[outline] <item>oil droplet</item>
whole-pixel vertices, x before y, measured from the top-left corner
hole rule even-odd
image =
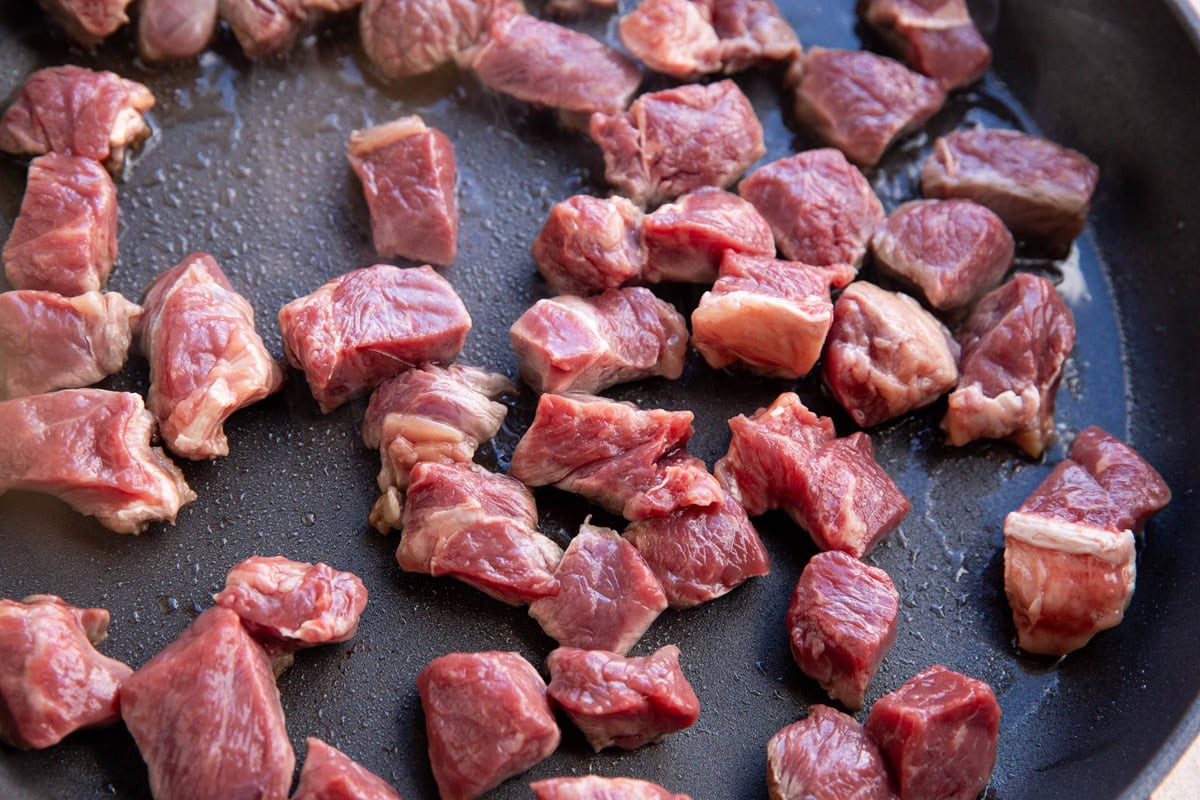
[[[315,523],[315,514],[311,512],[305,512],[302,517],[302,522],[305,527],[312,527]]]

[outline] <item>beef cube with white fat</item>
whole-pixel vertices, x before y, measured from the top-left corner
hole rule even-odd
[[[1118,529],[1129,529],[1136,533],[1141,532],[1149,518],[1168,504],[1171,498],[1170,489],[1156,470],[1128,445],[1097,427],[1092,425],[1078,434],[1069,451],[1069,458],[1084,467],[1109,494],[1120,513],[1114,523]]]
[[[917,289],[931,306],[942,311],[954,311],[965,307],[999,283],[1013,262],[1014,241],[1002,220],[991,210],[969,199],[917,200],[900,205],[876,231],[871,240],[871,248],[876,264],[883,272]]]
[[[519,360],[521,376],[535,391],[557,393],[574,391],[593,393],[617,384],[657,376],[673,380],[682,374],[688,340],[686,322],[674,307],[643,287],[607,290],[596,297],[561,296],[538,301],[515,322],[510,330],[510,338]]]
[[[987,786],[996,758],[1001,711],[990,685],[936,664],[917,674],[898,689],[882,697],[873,704],[866,723],[866,730],[874,736],[890,767],[903,800],[973,800]]]
[[[565,777],[544,779],[530,784],[537,800],[692,800],[686,795],[673,793],[656,784],[638,779],[618,777],[612,778],[590,775],[575,777]]]
[[[504,15],[524,12],[521,0],[371,0],[364,0],[359,18],[360,35],[365,53],[378,71],[386,78],[394,80],[425,74],[445,64],[468,61],[471,48],[479,44],[494,19]]]
[[[852,717],[833,708],[819,704],[811,706],[807,717],[780,730],[769,741],[766,748],[768,797],[773,800],[896,800],[896,794],[883,755],[873,737]]]
[[[431,661],[417,677],[416,682],[425,716],[430,761],[441,800],[472,800],[509,778],[544,760],[557,748],[561,735],[546,696],[546,685],[532,665],[516,652],[451,653]]]
[[[991,63],[991,50],[971,20],[965,0],[859,0],[857,11],[859,15],[897,50],[912,69],[936,80],[946,90],[966,86],[975,82],[986,72]]]
[[[821,374],[834,396],[860,427],[869,427],[931,404],[954,387],[958,379],[957,360],[960,349],[947,328],[910,296],[887,291],[864,281],[852,283],[842,294],[834,307],[833,321],[825,346]]]
[[[218,14],[218,0],[140,0],[139,5],[137,30],[139,54],[148,61],[160,61],[190,59],[203,52],[215,34]]]
[[[712,187],[703,187],[680,197],[676,202],[662,206],[641,221],[641,233],[646,253],[646,264],[642,277],[647,283],[684,282],[711,284],[717,279],[723,257],[728,253],[775,256],[775,243],[769,226],[752,204],[734,194]]]
[[[831,698],[840,701],[851,711],[862,708],[867,690],[879,666],[895,640],[899,607],[899,595],[887,573],[845,553],[832,551],[815,554],[804,569],[792,593],[786,619],[792,656],[803,671],[818,682]]]
[[[126,11],[132,0],[38,0],[38,3],[49,16],[57,22],[74,41],[88,49],[94,48],[99,42],[112,34],[129,21]]]
[[[335,748],[314,737],[307,737],[306,742],[306,755],[295,792],[290,800],[401,800],[399,794],[382,779]]]
[[[531,251],[538,270],[549,285],[559,293],[585,296],[640,281],[646,262],[646,253],[641,234],[642,211],[624,197],[600,198],[577,194],[558,203],[551,209],[547,221],[532,243]]]

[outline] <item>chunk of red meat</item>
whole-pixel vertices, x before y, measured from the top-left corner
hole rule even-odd
[[[559,586],[554,573],[563,555],[560,547],[537,530],[537,507],[530,491],[516,479],[490,472],[475,464],[419,462],[412,471],[407,503],[403,513],[403,535],[396,554],[399,565],[407,571],[454,577],[503,602],[516,606],[558,593]]]
[[[941,423],[952,445],[959,446],[980,438],[1009,438],[1035,459],[1055,438],[1054,412],[1055,398],[1065,362],[1073,346],[1075,331],[1073,316],[1048,279],[1023,273],[984,296],[973,309],[957,336],[962,348],[959,385],[949,397],[948,411]]]
[[[382,381],[413,366],[427,362],[448,363],[460,353],[471,324],[467,309],[451,285],[429,266],[405,269],[387,265],[376,265],[336,277],[311,294],[288,303],[278,312],[285,353],[290,364],[304,371],[311,391],[325,414],[352,398],[365,393]]]
[[[830,285],[842,285],[854,278],[855,270],[845,265],[823,268],[727,251],[720,267],[720,275],[711,291],[704,294],[692,316],[693,344],[709,365],[717,369],[737,364],[759,373],[782,378],[797,378],[810,371],[819,357],[834,316],[834,306],[830,299]]]
[[[872,233],[885,216],[882,205],[863,174],[845,159],[840,151],[830,148],[802,152],[762,166],[744,179],[738,187],[739,194],[752,203],[769,223],[780,251],[789,260],[820,266],[847,264],[856,267],[860,266]]]
[[[1052,255],[1065,254],[1084,227],[1091,199],[1099,178],[1099,168],[1082,154],[1044,139],[1012,130],[969,129],[956,131],[938,139],[921,173],[921,189],[926,197],[971,199],[989,208],[1001,218],[1016,237],[1043,248]]]
[[[648,288],[632,287],[623,289],[610,289],[595,297],[560,296],[538,301],[515,322],[509,331],[512,345],[517,354],[522,378],[538,392],[596,392],[617,384],[657,376],[673,380],[682,374],[688,339],[686,322],[673,306],[659,299]]]
[[[96,516],[101,524],[119,533],[139,533],[152,522],[174,521],[179,509],[196,498],[177,466],[157,447],[150,447],[155,421],[137,394],[90,389],[73,389],[0,402],[0,429],[7,433],[0,441],[0,495],[10,490],[42,491],[62,499],[82,514]]]
[[[467,60],[471,48],[478,45],[493,21],[503,16],[524,12],[521,0],[455,0],[432,2],[428,0],[364,0],[359,19],[360,33],[365,52],[374,65],[386,78],[394,80],[425,74],[449,62]]]
[[[770,62],[790,61],[800,56],[801,47],[794,31],[772,0],[701,0],[710,10],[712,23],[720,40],[722,70],[728,74],[741,71],[755,65]]]
[[[79,609],[52,595],[34,595],[20,602],[0,598],[0,741],[19,748],[44,748],[55,744],[77,729],[110,725],[119,720],[118,687],[133,671],[125,664],[102,654],[94,647],[106,638],[110,612],[101,608]]]
[[[996,759],[1000,714],[991,686],[936,664],[919,673],[898,689],[874,702],[865,727],[876,739],[895,776],[902,798],[919,800],[973,800],[987,784]]]
[[[870,242],[875,261],[882,271],[916,288],[931,306],[939,310],[950,311],[966,307],[984,292],[999,283],[1013,262],[1014,242],[1003,221],[990,210],[970,200],[914,200],[899,206],[876,231]]]
[[[1126,527],[1117,525],[1123,514],[1108,492],[1085,467],[1068,458],[1058,464],[1020,506],[1019,512],[1061,521],[1114,531],[1126,530]]]
[[[623,535],[635,545],[660,582],[669,603],[673,608],[689,608],[724,595],[749,578],[769,574],[769,560],[766,549],[740,503],[726,492],[721,503],[706,507],[688,506],[665,516],[643,519],[628,526]]]
[[[38,394],[58,389],[88,386],[121,369],[125,362],[136,323],[142,312],[142,308],[117,293],[90,292],[70,298],[48,291],[19,290],[0,293],[0,400]]]
[[[48,15],[61,25],[69,36],[85,48],[93,48],[102,40],[108,37],[129,21],[126,10],[132,0],[38,0],[38,3]]]
[[[991,62],[991,51],[970,18],[965,0],[858,0],[858,14],[899,52],[911,68],[937,81],[947,90],[968,85],[978,80],[987,70]]]
[[[960,349],[947,328],[909,296],[884,290],[866,281],[852,283],[841,295],[834,308],[833,322],[825,346],[822,368],[824,381],[840,404],[847,410],[858,425],[868,427],[929,405],[954,387],[958,379],[957,360]]]
[[[1140,532],[1152,515],[1167,505],[1171,498],[1171,491],[1157,471],[1129,446],[1094,425],[1078,434],[1068,456],[1086,469],[1107,492],[1120,513],[1114,524],[1117,529],[1130,529],[1135,533]]]
[[[624,657],[608,651],[560,647],[547,655],[546,666],[551,676],[547,694],[555,705],[563,709],[597,752],[613,746],[628,750],[663,740],[664,736],[692,726],[699,717],[700,703],[679,664],[679,648],[667,644],[648,657]]]
[[[711,11],[707,3],[684,0],[641,0],[633,10],[619,19],[618,28],[620,39],[629,52],[653,70],[681,80],[694,80],[703,75],[721,71],[721,43],[711,21]]]
[[[793,591],[787,613],[787,625],[792,656],[802,670],[820,684],[832,699],[839,700],[851,711],[862,708],[867,690],[879,666],[895,640],[900,597],[886,572],[838,550],[814,555],[804,569]]]
[[[470,800],[548,757],[556,748],[561,736],[547,699],[545,683],[534,668],[517,653],[487,652],[479,653],[454,653],[435,659],[421,671],[416,681],[426,719],[430,761],[442,800]]]
[[[798,119],[857,164],[868,167],[876,164],[890,145],[899,138],[918,129],[940,109],[945,99],[944,91],[937,82],[909,70],[897,61],[865,51],[834,50],[816,47],[794,63],[788,79],[795,87],[795,113]]]
[[[138,45],[140,56],[151,61],[179,60],[191,58],[200,54],[212,39],[217,25],[218,0],[140,0],[138,17]]]
[[[576,195],[556,204],[551,210],[547,221],[532,243],[531,251],[540,273],[550,286],[561,294],[588,295],[608,289],[615,289],[639,279],[646,264],[646,253],[640,234],[642,211],[623,197],[599,198],[583,195]]]
[[[781,729],[767,743],[767,787],[770,800],[895,800],[896,795],[883,755],[873,737],[853,718],[833,708],[819,704],[811,706],[807,717]]]
[[[752,164],[765,153],[762,128],[748,99],[731,80],[705,85],[693,84],[639,96],[627,112],[593,115],[589,128],[591,137],[604,152],[607,181],[640,205],[656,205],[703,186],[728,187]]]
[[[457,172],[453,144],[441,131],[427,127],[418,116],[410,116],[388,123],[352,133],[349,146],[349,162],[361,181],[370,212],[374,246],[380,257],[401,257],[437,264],[451,264],[457,252],[458,213],[454,192]]]
[[[643,219],[641,229],[647,260],[643,276],[648,283],[671,282],[711,283],[716,281],[723,257],[728,253],[769,256],[775,256],[775,246],[769,225],[752,205],[738,196],[713,187],[702,187],[683,196],[673,203],[661,207]]]
[[[651,569],[635,547],[612,530],[584,524],[571,542],[563,556],[556,573],[560,588],[556,595],[536,600],[530,605],[529,612],[549,636],[565,646],[591,650],[607,650],[620,655],[627,654],[668,604],[662,588]]]
[[[401,800],[400,795],[386,782],[335,748],[314,737],[307,737],[306,742],[306,755],[296,790],[290,800]]]
[[[120,692],[121,714],[147,765],[151,791],[156,800],[224,800],[235,797],[256,797],[262,800],[285,800],[291,784],[295,757],[287,735],[283,711],[267,654],[248,634],[234,611],[216,606],[202,613],[179,638],[123,682]]]
[[[246,56],[253,59],[282,53],[292,48],[303,30],[308,19],[303,0],[219,0],[219,13],[229,26]]]
[[[188,256],[180,264],[158,276],[148,289],[138,330],[139,347],[150,363],[150,388],[147,405],[157,419],[165,445],[176,454],[193,460],[228,455],[229,445],[222,426],[231,414],[277,391],[283,385],[283,369],[269,353],[255,328],[253,307],[231,285],[217,263],[210,255],[199,253]]]
[[[674,794],[656,784],[637,779],[627,778],[610,778],[590,775],[575,777],[565,777],[545,779],[530,784],[530,788],[535,792],[536,800],[692,800],[686,795]]]

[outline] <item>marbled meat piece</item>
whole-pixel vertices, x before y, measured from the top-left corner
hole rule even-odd
[[[703,75],[721,72],[721,43],[711,21],[711,10],[708,3],[689,0],[640,0],[634,9],[620,18],[617,30],[622,43],[630,53],[651,69],[679,80],[695,80]]]
[[[1064,255],[1084,227],[1092,196],[1099,178],[1099,168],[1083,154],[1038,137],[1012,130],[968,129],[955,131],[936,140],[921,175],[921,190],[927,198],[969,198],[989,208],[999,216],[1018,239],[1043,248],[1051,255]]]
[[[385,781],[337,749],[314,737],[307,737],[306,742],[306,754],[296,789],[290,800],[401,800],[400,795]]]
[[[403,534],[396,553],[398,564],[406,571],[453,577],[503,602],[513,605],[522,605],[559,592],[555,571],[563,555],[561,547],[537,530],[537,508],[531,492],[517,480],[470,463],[419,462],[412,471],[407,501],[403,513]]]
[[[309,20],[304,0],[219,0],[219,13],[233,32],[245,55],[252,59],[279,54],[291,50]]]
[[[855,711],[862,708],[868,688],[883,659],[895,641],[899,608],[899,595],[887,573],[843,552],[829,551],[814,555],[804,569],[792,593],[786,619],[791,652],[798,666],[824,688],[831,698],[840,701],[849,709]]]
[[[155,424],[140,395],[94,389],[70,389],[0,402],[0,429],[7,433],[0,441],[0,495],[10,490],[41,491],[59,498],[84,515],[95,516],[101,524],[119,533],[139,533],[153,522],[174,521],[180,508],[196,498],[178,467],[157,447],[150,446]]]
[[[770,800],[896,800],[897,796],[882,753],[874,739],[854,718],[831,707],[819,704],[811,706],[807,717],[781,729],[767,743],[767,787]]]
[[[859,0],[857,11],[859,15],[897,50],[912,69],[937,81],[946,90],[970,85],[982,77],[991,64],[991,50],[971,20],[965,0]]]
[[[172,643],[122,683],[120,693],[121,714],[148,767],[151,793],[158,800],[227,800],[234,797],[255,797],[264,800],[286,800],[291,783],[295,762],[269,658],[263,648],[247,633],[235,611],[215,606],[204,612]]]
[[[772,0],[703,0],[710,10],[712,23],[720,41],[722,70],[729,75],[759,64],[791,61],[801,55],[801,46],[794,30]]]
[[[336,277],[311,294],[291,301],[278,312],[285,353],[291,365],[304,371],[311,391],[325,414],[352,398],[364,394],[387,378],[425,362],[450,363],[461,350],[472,323],[465,306],[449,282],[428,266],[404,269],[386,265],[375,265]]]
[[[1084,467],[1109,494],[1120,513],[1114,524],[1118,529],[1129,529],[1136,533],[1141,532],[1149,518],[1168,504],[1171,498],[1171,491],[1157,471],[1128,445],[1097,427],[1092,425],[1077,435],[1070,449],[1069,458]]]
[[[872,233],[885,218],[883,207],[863,174],[837,149],[823,148],[802,152],[762,166],[746,177],[738,186],[739,194],[752,203],[769,223],[780,251],[789,260],[820,266],[847,264],[857,268],[861,265]]]
[[[918,800],[973,800],[988,783],[996,759],[1000,712],[994,693],[989,685],[936,664],[919,673],[895,691],[884,696],[873,704],[866,722],[866,730],[874,736],[895,777],[901,797]]]
[[[361,180],[370,214],[374,246],[380,257],[400,257],[442,265],[452,263],[457,253],[458,213],[454,191],[457,175],[454,148],[449,138],[442,132],[428,127],[418,116],[409,116],[351,134],[348,155],[351,166]]]
[[[1008,282],[988,293],[977,303],[957,335],[962,348],[959,385],[949,397],[947,414],[940,424],[952,445],[959,446],[980,438],[1008,438],[1036,459],[1056,437],[1054,418],[1055,398],[1065,362],[1074,344],[1075,329],[1073,316],[1048,279],[1021,272]]]
[[[646,253],[646,265],[642,276],[647,283],[672,282],[712,283],[717,279],[723,256],[727,253],[768,256],[775,256],[775,244],[769,225],[749,202],[733,194],[714,187],[702,187],[683,196],[673,203],[662,206],[642,220],[641,233]]]
[[[830,298],[830,287],[843,285],[853,279],[857,271],[847,265],[815,267],[798,262],[781,261],[768,256],[755,256],[726,252],[720,268],[720,275],[710,292],[704,294],[692,315],[693,345],[712,368],[719,369],[737,364],[758,373],[781,378],[797,378],[808,373],[819,358],[834,317],[834,306]]]
[[[590,650],[607,650],[620,655],[626,655],[669,603],[654,573],[635,547],[611,529],[584,524],[569,545],[555,574],[559,584],[559,593],[533,601],[528,611],[547,634],[561,645]]]
[[[422,75],[448,63],[469,61],[471,49],[479,44],[494,20],[503,16],[524,12],[523,4],[518,0],[364,0],[359,18],[360,35],[366,55],[385,78],[395,80]]]
[[[564,393],[572,391],[594,393],[617,384],[658,376],[673,380],[681,376],[686,355],[688,335],[685,320],[673,306],[641,286],[621,289],[610,289],[595,297],[560,296],[538,301],[513,324],[510,330],[511,344],[517,354],[522,379],[538,392]]]
[[[619,287],[640,280],[646,264],[646,251],[641,238],[642,211],[624,197],[599,198],[586,195],[575,195],[554,205],[545,224],[532,243],[531,251],[538,270],[549,285],[559,293],[584,296]]]
[[[110,725],[119,720],[118,687],[134,671],[125,664],[102,654],[94,647],[106,638],[110,612],[100,608],[78,608],[53,595],[33,595],[19,602],[0,598],[0,741],[16,748],[39,749],[52,746],[77,729]]]
[[[675,645],[666,645],[647,657],[624,657],[609,651],[559,647],[546,657],[546,666],[551,676],[547,692],[552,702],[566,713],[597,752],[610,746],[631,750],[646,744],[660,741],[667,735],[689,727],[697,721],[700,711],[699,701],[679,664],[680,651]]]
[[[2,251],[6,277],[13,288],[49,291],[71,296],[102,289],[113,267],[118,249],[118,208],[115,187],[109,174],[93,159],[50,152],[31,161],[20,211]]]
[[[132,0],[38,0],[38,5],[58,24],[65,30],[69,37],[87,49],[93,48],[102,40],[111,35],[129,21],[126,11]]]
[[[152,61],[182,60],[197,56],[206,49],[216,30],[218,14],[218,0],[140,0],[138,15],[138,50],[143,58]]]
[[[588,132],[604,153],[607,181],[639,205],[653,206],[703,186],[728,187],[765,153],[762,128],[748,99],[733,81],[726,80],[706,85],[692,84],[638,96],[627,112],[616,111],[592,116]]]
[[[788,77],[795,90],[794,113],[798,119],[860,166],[874,166],[894,141],[917,130],[942,108],[946,94],[937,82],[912,71],[893,59],[867,52],[815,47],[793,64]]]
[[[267,350],[255,327],[253,309],[245,298],[233,288],[213,257],[197,252],[157,277],[147,291],[137,334],[140,350],[150,363],[150,386],[147,405],[158,421],[160,433],[168,449],[180,456],[196,460],[228,455],[229,446],[222,424],[235,412],[262,399],[281,388],[284,377],[283,369]]]
[[[120,370],[126,361],[135,325],[143,310],[117,293],[90,292],[74,297],[65,297],[52,291],[17,290],[0,294],[0,400],[44,393],[58,389],[88,386]]]
[[[620,777],[612,778],[591,775],[575,777],[564,777],[544,779],[530,784],[530,788],[535,792],[536,800],[692,800],[686,795],[673,793],[656,784],[638,779]]]
[[[837,301],[822,360],[822,376],[833,395],[860,427],[869,427],[931,404],[954,387],[958,379],[957,359],[961,350],[948,329],[914,299],[905,294],[887,291],[865,281],[856,281],[846,288]]]
[[[515,652],[454,653],[432,660],[415,680],[425,714],[429,756],[441,800],[471,800],[548,757],[557,747],[561,735],[546,696],[546,685],[533,666],[517,653]]]
[[[875,263],[883,272],[915,288],[933,308],[943,311],[952,311],[967,307],[982,294],[999,283],[1013,262],[1014,240],[1002,220],[986,207],[967,199],[917,200],[902,204],[892,212],[871,238],[871,248]]]

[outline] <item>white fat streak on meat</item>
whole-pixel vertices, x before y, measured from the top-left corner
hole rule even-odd
[[[420,134],[430,130],[418,115],[411,115],[366,129],[353,131],[350,137],[349,151],[352,155],[365,156],[379,149],[395,143],[411,136]]]
[[[1004,525],[1005,540],[1012,539],[1038,548],[1075,555],[1085,555],[1094,557],[1118,566],[1129,564],[1133,568],[1135,538],[1130,530],[1114,531],[1023,512],[1011,512],[1006,517]]]

